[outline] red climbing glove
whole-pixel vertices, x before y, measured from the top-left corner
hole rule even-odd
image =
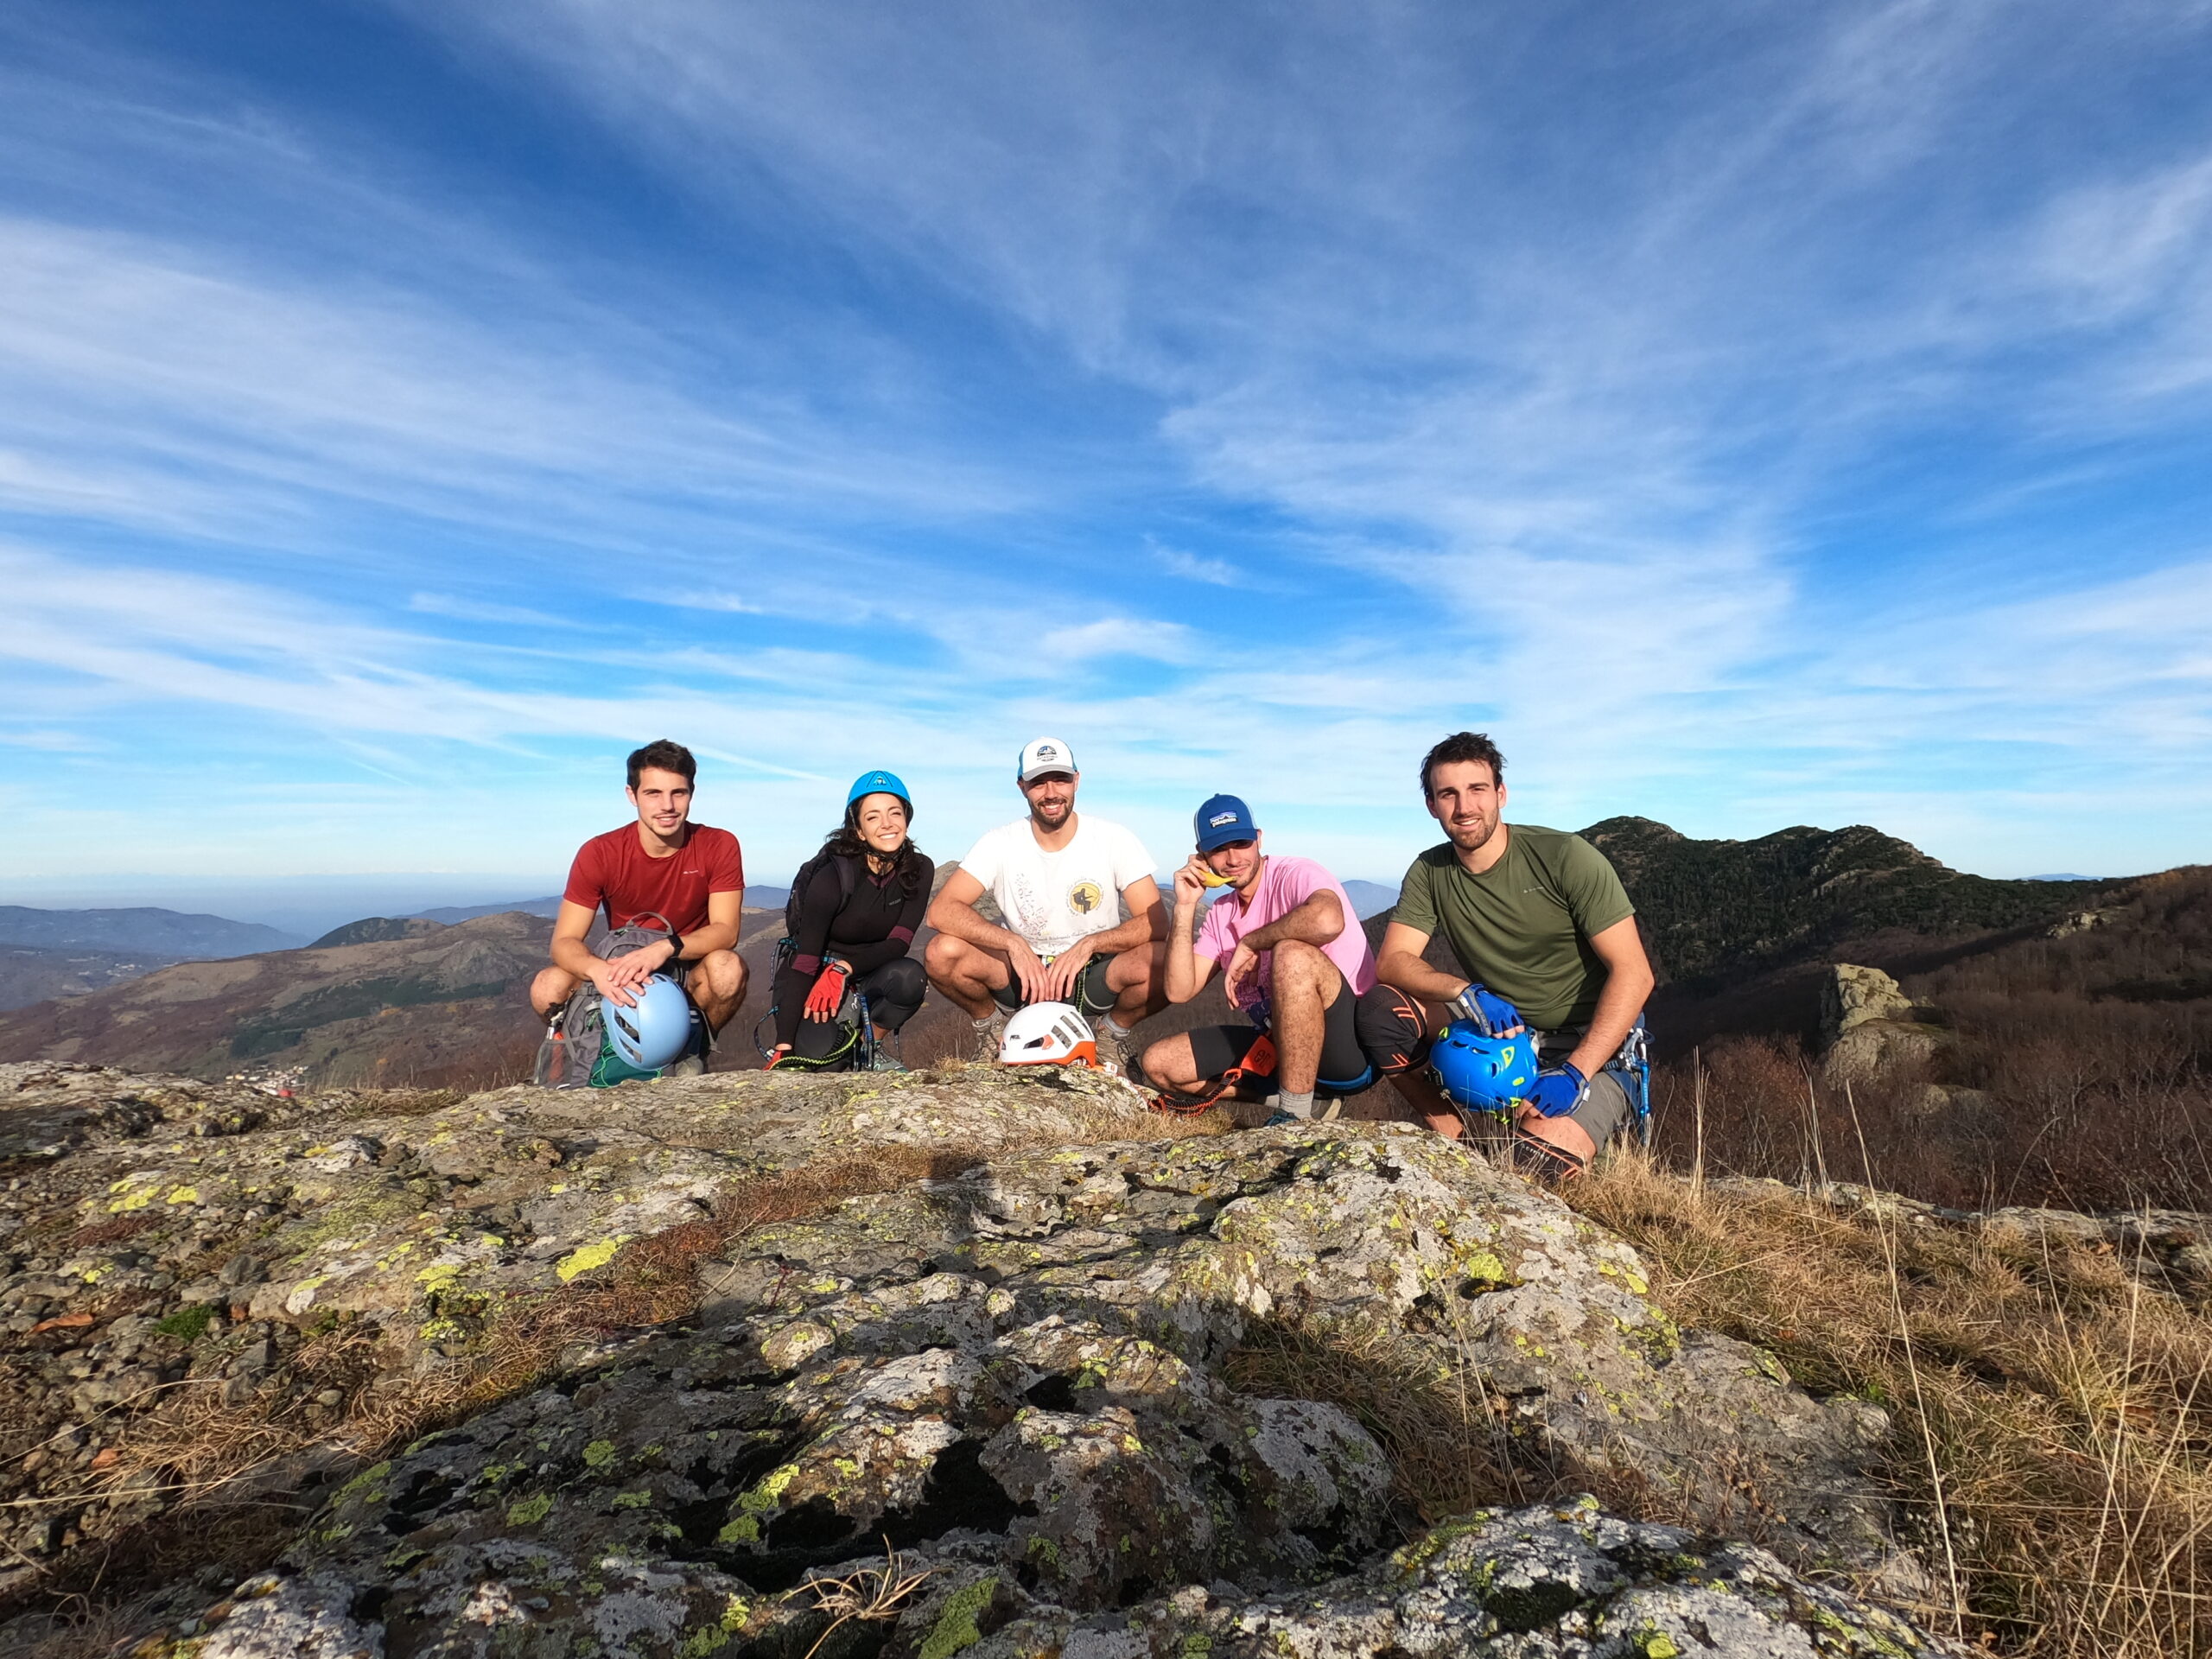
[[[842,1004],[850,969],[847,964],[834,960],[826,963],[811,988],[804,1004],[804,1014],[810,1019],[826,1021],[835,1018]]]

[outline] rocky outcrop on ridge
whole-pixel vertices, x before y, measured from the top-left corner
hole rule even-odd
[[[6,1379],[18,1605],[73,1561],[245,1491],[296,1494],[302,1522],[271,1566],[221,1597],[179,1573],[157,1610],[171,1659],[312,1654],[927,1655],[1886,1653],[1935,1650],[1905,1625],[1798,1573],[1910,1580],[1872,1470],[1887,1421],[1864,1402],[1809,1398],[1760,1350],[1675,1325],[1651,1299],[1634,1251],[1481,1157],[1402,1125],[1319,1125],[1173,1139],[1126,1086],[1097,1074],[955,1067],[901,1077],[709,1077],[593,1094],[299,1096],[68,1067],[0,1066],[0,1132],[10,1135],[0,1315],[15,1345]],[[1422,1514],[1365,1400],[1427,1389],[1471,1401],[1505,1487],[1557,1497],[1447,1518]],[[178,1422],[289,1424],[291,1448],[245,1474],[183,1476]],[[812,1207],[732,1224],[750,1192],[836,1171]],[[658,1265],[656,1325],[626,1327],[620,1304],[638,1260]],[[429,1395],[454,1402],[431,1432],[385,1449],[370,1443]],[[1242,1358],[1273,1344],[1324,1362],[1262,1387]],[[561,1332],[534,1370],[498,1370],[520,1331]],[[1688,1522],[1688,1531],[1605,1515],[1579,1489]],[[669,1271],[686,1275],[681,1314],[668,1318]]]
[[[1916,1007],[1891,976],[1878,969],[1847,963],[1831,964],[1823,981],[1821,1024],[1823,1077],[1834,1086],[1866,1083],[1899,1065],[1926,1063],[1950,1039],[1950,1033],[1930,1020],[1929,1011]]]

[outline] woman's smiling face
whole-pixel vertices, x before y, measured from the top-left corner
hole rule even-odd
[[[883,791],[865,796],[859,804],[855,823],[861,841],[874,852],[887,855],[897,853],[906,839],[907,808],[899,797]]]

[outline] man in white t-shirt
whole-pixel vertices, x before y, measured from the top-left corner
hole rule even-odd
[[[925,947],[925,962],[931,983],[972,1017],[978,1057],[995,1058],[1004,1011],[1045,1001],[1072,1002],[1093,1021],[1101,1058],[1119,1069],[1135,1022],[1164,1006],[1165,914],[1150,856],[1133,833],[1116,824],[1075,812],[1079,772],[1066,743],[1040,736],[1020,751],[1016,778],[1029,812],[982,836],[937,894],[925,919],[937,932]],[[988,889],[1005,921],[1003,927],[987,921],[974,906]]]

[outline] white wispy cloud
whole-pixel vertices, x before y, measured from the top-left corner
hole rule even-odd
[[[1182,624],[1115,617],[1046,629],[1027,653],[1038,670],[1052,672],[1060,664],[1111,656],[1135,657],[1169,664],[1190,660],[1197,647],[1192,631]]]
[[[1155,563],[1168,574],[1185,580],[1224,588],[1245,586],[1249,580],[1245,573],[1224,559],[1201,556],[1148,537],[1146,543]]]
[[[587,626],[587,619],[581,616],[561,617],[544,611],[420,590],[410,596],[407,607],[412,613],[463,620],[531,627],[549,626],[568,628]]]

